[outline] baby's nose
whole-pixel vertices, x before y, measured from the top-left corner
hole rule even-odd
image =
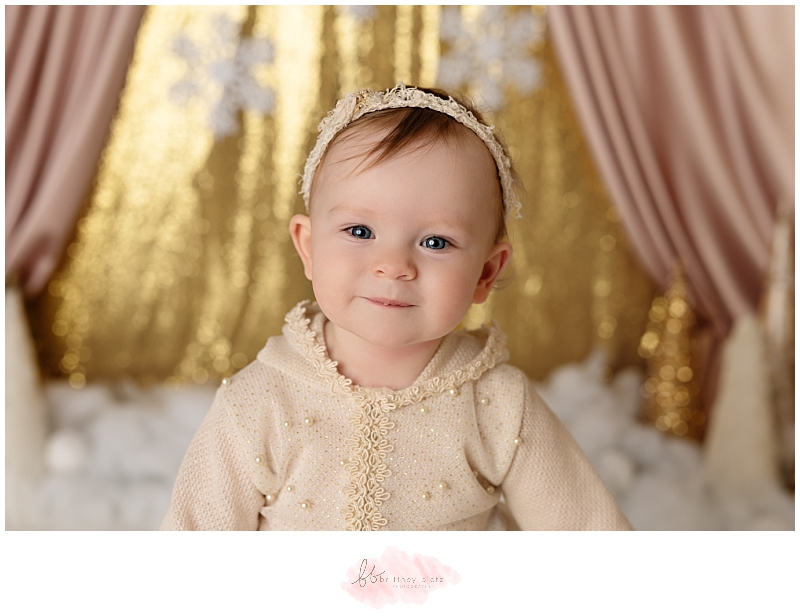
[[[417,273],[415,265],[411,254],[407,250],[399,248],[382,250],[376,257],[372,267],[373,273],[377,276],[393,279],[410,280],[415,278]]]

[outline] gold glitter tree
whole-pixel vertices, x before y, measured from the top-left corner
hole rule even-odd
[[[678,261],[671,276],[669,288],[665,294],[654,299],[649,314],[649,322],[646,333],[642,336],[639,347],[639,354],[648,360],[648,377],[643,387],[644,402],[643,417],[653,423],[663,432],[701,440],[705,425],[705,415],[697,405],[698,386],[693,368],[692,331],[695,321],[695,316],[687,300],[687,289],[682,266]]]

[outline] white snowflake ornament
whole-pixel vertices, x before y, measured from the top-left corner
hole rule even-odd
[[[377,7],[373,5],[340,5],[337,7],[339,14],[347,14],[359,21],[363,22],[374,19],[377,15]]]
[[[240,110],[257,111],[267,116],[274,109],[275,95],[272,88],[260,84],[253,74],[257,66],[272,64],[274,57],[273,43],[267,38],[240,39],[241,25],[222,14],[212,16],[214,36],[200,45],[182,33],[175,37],[172,44],[173,53],[184,60],[187,66],[187,74],[170,88],[170,97],[176,104],[186,106],[193,98],[204,98],[216,100],[208,118],[209,126],[217,140],[236,134],[240,129],[237,115]]]
[[[468,25],[462,20],[461,11],[458,7],[445,7],[442,11],[440,22],[440,38],[451,47],[440,59],[437,82],[442,87],[455,89],[467,87],[478,93],[488,107],[496,111],[505,105],[505,87],[512,87],[523,95],[530,95],[541,83],[541,66],[539,60],[531,55],[531,47],[542,42],[544,35],[544,20],[539,16],[523,10],[514,11],[511,7],[491,5],[484,7],[477,21]]]

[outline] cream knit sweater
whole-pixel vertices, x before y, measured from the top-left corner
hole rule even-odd
[[[504,363],[507,357],[503,335],[495,326],[471,332],[454,332],[444,338],[433,358],[412,386],[401,391],[359,387],[338,373],[324,346],[324,316],[316,306],[303,301],[287,315],[283,335],[270,339],[255,361],[221,386],[182,463],[162,529],[363,530],[611,529],[620,531],[631,527],[571,436],[547,407],[522,372]]]

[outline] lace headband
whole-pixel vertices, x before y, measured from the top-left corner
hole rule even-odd
[[[513,212],[514,217],[519,218],[521,205],[517,197],[511,173],[511,162],[493,132],[493,126],[488,126],[479,121],[471,112],[451,98],[446,100],[413,87],[407,87],[401,82],[392,88],[378,92],[366,89],[355,93],[349,93],[342,99],[338,101],[336,105],[319,124],[319,135],[315,146],[307,158],[302,179],[302,193],[308,211],[312,181],[324,154],[334,137],[351,123],[366,114],[386,109],[411,107],[432,109],[450,116],[474,132],[485,144],[494,158],[498,171],[502,190],[504,214],[507,219]]]

